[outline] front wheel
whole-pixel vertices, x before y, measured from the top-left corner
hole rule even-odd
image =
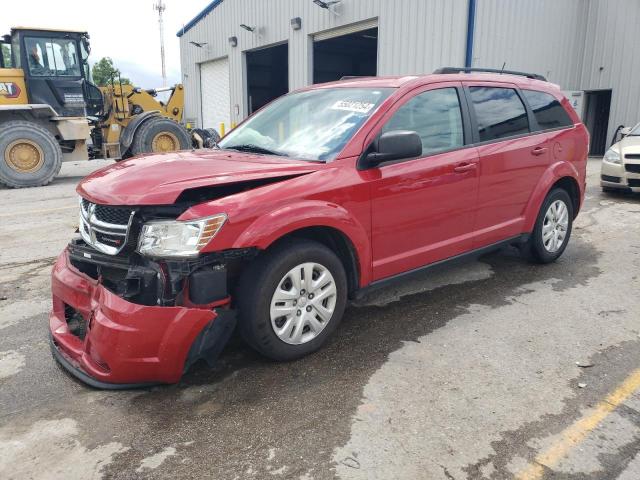
[[[243,273],[238,286],[237,297],[240,333],[248,344],[269,358],[284,361],[300,358],[318,349],[338,326],[345,308],[347,296],[347,283],[345,270],[339,258],[327,247],[316,242],[305,240],[283,242],[259,258]]]
[[[541,207],[534,229],[525,247],[525,251],[532,260],[539,263],[550,263],[560,257],[566,248],[571,235],[573,218],[573,204],[569,195],[564,189],[554,189],[547,196]]]
[[[131,153],[134,155],[145,153],[164,153],[188,149],[192,148],[190,135],[184,127],[171,119],[159,117],[152,117],[141,125],[136,132],[131,147]]]

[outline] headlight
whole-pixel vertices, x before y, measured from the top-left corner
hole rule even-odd
[[[149,256],[160,257],[192,257],[197,256],[200,250],[208,244],[210,240],[214,238],[227,219],[226,213],[191,221],[154,221],[144,224],[140,236],[138,247],[139,253]]]
[[[620,153],[611,148],[609,149],[608,149],[604,156],[603,160],[606,162],[616,164],[621,164],[621,158]]]

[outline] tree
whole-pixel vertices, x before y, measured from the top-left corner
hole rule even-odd
[[[92,77],[95,84],[99,86],[105,86],[110,85],[112,77],[117,85],[119,79],[123,84],[131,84],[131,81],[125,77],[117,78],[120,72],[115,67],[111,58],[109,57],[104,57],[92,66]]]
[[[1,46],[1,50],[0,54],[1,54],[3,58],[5,63],[5,67],[9,68],[12,67],[12,63],[10,50],[9,48],[6,44],[2,44]]]

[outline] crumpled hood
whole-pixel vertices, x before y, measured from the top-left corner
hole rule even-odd
[[[114,205],[172,205],[184,190],[201,187],[229,184],[247,181],[299,175],[318,171],[324,164],[292,160],[281,157],[217,150],[201,150],[199,151],[185,151],[166,154],[154,154],[143,156],[120,162],[94,172],[79,183],[76,191],[83,197],[95,203]]]

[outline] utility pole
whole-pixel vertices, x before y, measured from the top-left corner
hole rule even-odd
[[[158,11],[158,19],[160,34],[160,45],[161,57],[162,73],[162,77],[163,87],[167,87],[167,82],[165,60],[164,37],[163,17],[162,16],[164,11],[166,7],[162,0],[158,0],[154,5],[154,10]]]

